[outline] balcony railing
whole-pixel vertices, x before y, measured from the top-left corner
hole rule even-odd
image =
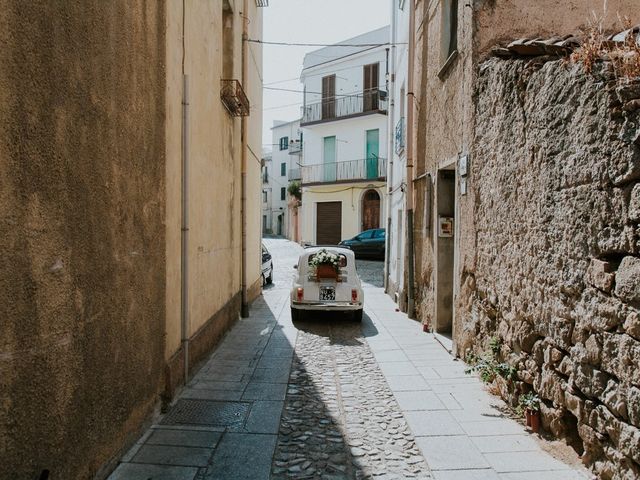
[[[405,124],[404,117],[401,117],[395,127],[395,151],[397,155],[400,155],[403,151],[405,147]]]
[[[371,90],[358,95],[349,95],[326,98],[319,102],[306,105],[302,108],[302,114],[301,125],[324,121],[334,120],[366,113],[386,113],[387,107],[387,92],[379,90]]]
[[[250,113],[250,104],[241,84],[237,79],[222,79],[221,81],[220,94],[222,102],[228,111],[233,116],[248,116]]]
[[[327,183],[366,180],[377,180],[386,178],[386,159],[378,157],[371,157],[366,159],[317,164],[304,166],[301,168],[302,178],[302,184]]]
[[[290,181],[297,180],[301,180],[301,170],[300,168],[296,168],[294,169],[290,169],[288,173],[288,180]]]
[[[292,155],[297,155],[301,153],[302,151],[302,142],[299,140],[291,140],[289,143],[289,154]]]

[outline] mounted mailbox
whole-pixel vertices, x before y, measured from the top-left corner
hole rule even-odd
[[[453,237],[454,233],[454,217],[446,217],[440,216],[438,219],[438,236],[442,238],[446,238]]]

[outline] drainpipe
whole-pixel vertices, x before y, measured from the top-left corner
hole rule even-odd
[[[185,73],[183,76],[183,87],[182,150],[182,214],[181,239],[181,329],[184,358],[184,370],[185,384],[187,383],[189,370],[189,327],[188,266],[189,213],[188,192],[188,161],[189,149],[188,110],[189,106],[188,85],[188,77]]]
[[[246,318],[249,316],[249,311],[247,285],[247,117],[242,115],[241,120],[241,222],[241,249],[242,253],[241,264],[241,317]],[[248,0],[243,0],[242,23],[242,48],[241,55],[242,59],[241,74],[241,80],[243,88],[247,91],[247,55],[248,33]]]
[[[387,69],[387,86],[389,110],[388,115],[389,120],[388,125],[389,132],[388,151],[387,156],[388,160],[387,165],[387,199],[386,212],[387,222],[385,240],[385,244],[384,289],[387,294],[389,291],[389,271],[391,255],[390,249],[391,245],[392,212],[393,164],[393,157],[395,132],[393,123],[395,106],[395,79],[396,29],[396,2],[390,2],[391,6],[391,67]],[[389,49],[387,49],[387,65],[389,65]]]
[[[414,172],[413,168],[414,156],[414,113],[415,105],[414,82],[415,31],[415,0],[410,0],[409,5],[410,10],[409,29],[408,62],[408,97],[407,120],[407,194],[406,198],[407,204],[407,241],[408,253],[407,257],[408,267],[408,278],[407,282],[408,290],[408,314],[409,318],[415,318],[414,266]]]
[[[184,358],[184,383],[187,384],[189,372],[189,292],[188,276],[189,272],[188,265],[189,215],[188,189],[189,183],[188,179],[189,135],[188,111],[189,105],[188,77],[185,73],[185,5],[183,1],[183,35],[182,42],[183,54],[182,63],[183,85],[182,112],[182,125],[181,180],[181,340]]]

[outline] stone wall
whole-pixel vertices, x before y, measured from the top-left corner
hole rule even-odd
[[[85,0],[80,2],[0,0],[0,267],[0,479],[33,480],[46,468],[54,479],[88,479],[108,473],[109,463],[137,435],[144,420],[153,413],[162,384],[164,354],[165,232],[164,58],[165,2]]]
[[[631,479],[640,477],[640,112],[629,101],[640,96],[640,82],[620,88],[605,66],[594,75],[587,75],[580,66],[547,59],[502,61],[493,58],[480,65],[476,87],[476,122],[471,177],[474,198],[475,268],[462,272],[458,311],[461,328],[454,330],[459,352],[485,350],[490,337],[502,340],[501,357],[518,368],[518,392],[534,389],[543,400],[543,425],[557,435],[566,437],[602,479]]]

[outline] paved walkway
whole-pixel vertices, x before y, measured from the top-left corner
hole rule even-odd
[[[365,318],[362,325],[340,318],[312,317],[293,324],[289,313],[288,295],[294,264],[301,247],[284,240],[266,240],[273,256],[275,282],[251,308],[251,318],[240,320],[169,410],[127,454],[109,480],[302,479],[384,479],[493,480],[566,480],[590,478],[584,471],[574,470],[540,449],[536,440],[518,423],[503,416],[499,401],[485,392],[480,381],[465,374],[463,362],[454,361],[431,335],[422,333],[419,325],[405,317],[379,286],[381,279],[381,262],[359,262],[359,270],[366,283]]]

